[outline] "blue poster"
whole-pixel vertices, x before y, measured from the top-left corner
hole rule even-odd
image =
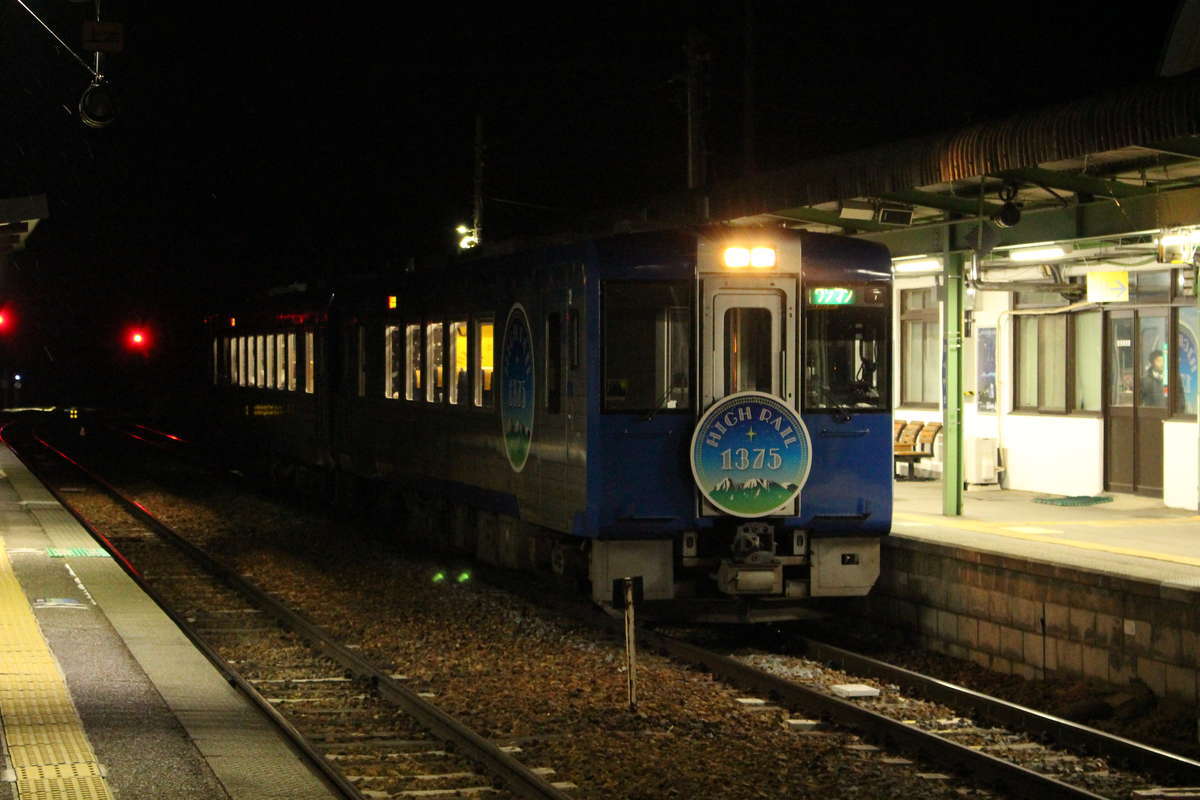
[[[511,308],[505,326],[500,361],[500,385],[501,389],[500,412],[504,450],[513,470],[520,472],[525,465],[529,454],[534,422],[535,388],[534,354],[530,324],[523,306],[518,303]]]
[[[1179,316],[1178,337],[1178,373],[1185,414],[1195,414],[1197,410],[1198,344],[1200,331],[1196,330],[1199,314],[1194,310],[1189,314],[1182,310]]]
[[[977,328],[977,335],[978,348],[977,353],[977,412],[994,413],[996,408],[996,328]]]
[[[694,432],[690,449],[693,477],[703,496],[719,510],[738,517],[751,518],[766,516],[795,498],[806,481],[811,467],[811,440],[806,427],[798,414],[773,395],[757,392],[743,392],[721,399],[703,415]]]

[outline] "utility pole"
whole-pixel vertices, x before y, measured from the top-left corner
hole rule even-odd
[[[686,83],[687,117],[687,174],[689,190],[704,190],[707,185],[707,170],[704,125],[703,65],[707,58],[707,50],[705,38],[699,30],[690,27],[685,50],[687,60]],[[703,219],[708,219],[708,201],[706,195],[701,197],[698,211]]]
[[[743,73],[743,175],[748,178],[756,171],[755,136],[755,105],[754,82],[755,51],[754,46],[754,0],[744,0],[744,50]]]
[[[474,154],[475,159],[474,178],[474,190],[473,231],[476,242],[482,242],[483,196],[484,139],[484,121],[482,112],[477,112],[476,117],[475,143]]]

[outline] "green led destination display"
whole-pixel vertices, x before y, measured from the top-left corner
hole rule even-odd
[[[810,290],[809,301],[811,305],[853,305],[856,301],[856,291],[850,288],[842,287],[819,287]]]

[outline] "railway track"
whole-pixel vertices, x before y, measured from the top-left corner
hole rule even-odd
[[[830,694],[827,680],[805,681],[803,673],[814,671],[803,663],[769,654],[762,658],[733,657],[699,644],[643,630],[643,644],[682,662],[696,664],[725,681],[767,696],[779,706],[846,727],[880,747],[900,751],[951,772],[969,776],[965,784],[993,786],[1019,797],[1072,798],[1128,798],[1132,792],[1152,792],[1162,788],[1157,777],[1174,782],[1171,797],[1200,796],[1180,792],[1180,785],[1200,785],[1196,762],[1045,715],[810,641],[802,643],[808,655],[854,672],[856,677],[842,676],[839,681],[882,681],[882,699],[846,701]],[[276,696],[277,705],[304,709],[310,703],[318,709],[330,682],[313,681],[295,698]],[[900,692],[904,690],[949,706],[924,721],[914,718],[912,695]],[[1100,755],[1157,774],[1154,780],[1100,760]],[[612,621],[588,610],[579,615],[591,624],[609,625]],[[359,764],[356,753],[338,751],[333,760]],[[265,677],[267,687],[286,684],[290,677]],[[1046,748],[1040,740],[1048,740],[1067,750]],[[515,590],[528,590],[528,586],[511,586]],[[500,576],[499,584],[513,584]]]
[[[72,511],[222,673],[266,714],[337,791],[347,798],[466,797],[478,795],[565,800],[570,796],[548,779],[554,770],[525,767],[517,757],[520,747],[499,747],[436,707],[420,689],[405,685],[405,676],[385,673],[298,613],[208,556],[107,481],[36,435],[22,441],[6,432],[6,438],[40,475],[64,507]],[[99,487],[135,521],[110,538],[74,511],[70,494],[58,491],[66,484],[78,483],[78,472]],[[67,463],[77,474],[64,477]]]

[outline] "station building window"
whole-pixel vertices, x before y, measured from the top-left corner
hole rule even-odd
[[[937,291],[935,287],[901,290],[901,308],[900,320],[901,332],[901,403],[906,406],[923,406],[936,407],[939,403],[941,392],[941,345]]]
[[[493,385],[494,359],[494,316],[488,315],[475,318],[474,327],[474,406],[482,408],[492,408],[494,400]]]
[[[443,322],[428,322],[426,326],[426,366],[429,376],[425,388],[425,398],[427,402],[441,403],[445,400],[444,381],[444,361]]]
[[[367,386],[367,346],[366,327],[359,324],[356,328],[356,373],[357,393],[358,397],[365,397]]]
[[[404,349],[399,325],[389,325],[385,327],[384,368],[384,396],[388,399],[399,399],[403,378]]]
[[[1052,292],[1017,292],[1016,310],[1046,310],[1044,314],[1017,315],[1014,319],[1014,364],[1015,384],[1014,409],[1023,411],[1056,414],[1075,412],[1098,413],[1101,409],[1102,319],[1100,311],[1068,312],[1057,313],[1052,310],[1068,304],[1060,294]]]
[[[260,387],[264,387],[266,383],[265,343],[263,335],[254,336],[254,346],[256,355],[255,386]]]
[[[312,395],[315,391],[315,333],[308,330],[305,334],[305,392]]]
[[[248,367],[248,356],[246,344],[246,337],[238,337],[236,340],[238,363],[238,386],[246,386],[249,382],[247,369]]]
[[[409,400],[420,400],[422,393],[422,363],[421,326],[417,324],[408,324],[405,330],[406,367],[405,386],[405,398]]]
[[[449,323],[447,343],[449,350],[447,357],[447,362],[453,373],[448,389],[450,403],[456,405],[464,402],[469,392],[468,379],[468,328],[466,320],[457,320]]]

